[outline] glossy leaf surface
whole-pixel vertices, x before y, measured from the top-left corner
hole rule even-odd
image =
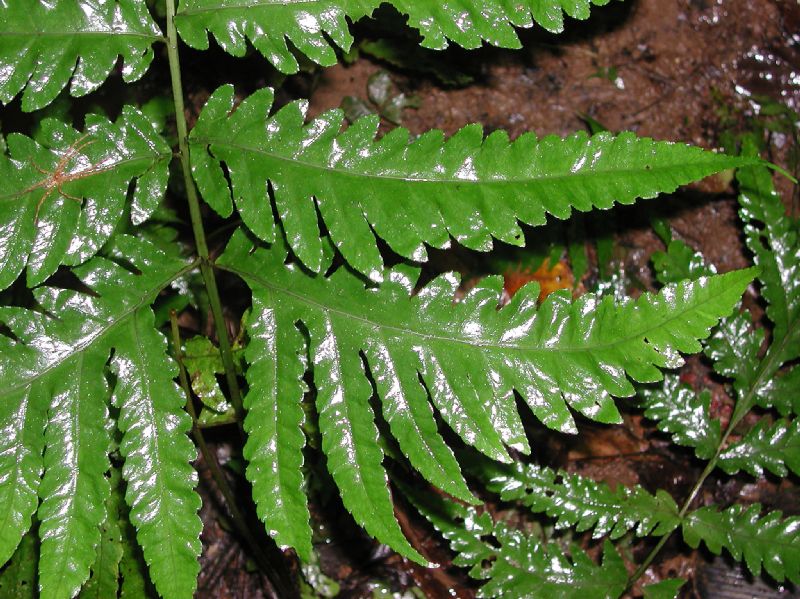
[[[230,204],[230,193],[247,227],[260,238],[272,244],[277,231],[267,190],[271,184],[279,217],[293,251],[314,272],[326,269],[317,221],[317,207],[336,246],[352,267],[379,282],[383,265],[376,247],[375,233],[401,255],[418,261],[426,258],[424,243],[441,248],[450,246],[451,237],[469,248],[489,250],[494,238],[517,245],[523,243],[519,222],[543,225],[548,214],[567,219],[573,208],[584,211],[651,197],[726,168],[757,160],[730,157],[679,144],[659,142],[625,133],[615,136],[605,133],[590,137],[580,132],[565,139],[549,136],[540,140],[528,133],[511,143],[503,131],[495,131],[484,140],[482,128],[471,124],[446,141],[441,131],[431,131],[410,142],[408,131],[398,128],[376,141],[378,118],[364,117],[341,133],[343,114],[332,110],[304,126],[305,104],[291,103],[269,118],[274,94],[267,88],[248,97],[233,113],[233,87],[225,86],[213,93],[190,136],[194,176],[204,197],[213,198],[212,205]],[[233,189],[229,192],[221,162],[226,168]]]
[[[122,77],[126,81],[135,81],[145,73],[153,57],[152,44],[161,38],[161,34],[149,13],[145,2],[141,0],[59,0],[55,2],[44,0],[7,0],[0,4],[0,102],[7,103],[22,90],[22,109],[28,112],[48,105],[71,80],[70,94],[77,97],[93,91],[103,83],[114,67],[119,56],[123,57]]]
[[[375,0],[307,0],[300,3],[262,0],[181,0],[175,22],[182,39],[196,49],[207,49],[209,31],[224,50],[236,56],[244,56],[248,41],[282,72],[297,73],[298,63],[287,46],[288,41],[303,54],[318,64],[330,66],[336,63],[335,47],[348,51],[353,40],[348,27],[348,19],[353,22],[373,12],[382,2]],[[477,48],[484,42],[505,48],[519,48],[521,44],[513,27],[531,27],[535,21],[550,32],[563,31],[564,12],[575,19],[588,19],[591,5],[605,5],[610,0],[524,0],[512,3],[489,0],[463,0],[458,3],[444,3],[433,0],[388,0],[389,4],[408,17],[408,25],[419,30],[423,38],[421,44],[427,48],[440,49],[447,47],[449,40],[467,48]]]
[[[95,548],[100,542],[100,525],[105,515],[103,508],[111,489],[105,475],[110,466],[107,455],[110,441],[107,402],[109,391],[103,372],[108,355],[107,347],[98,346],[64,362],[53,374],[52,396],[45,436],[46,446],[44,457],[45,474],[39,490],[42,501],[38,509],[40,548],[39,588],[45,597],[70,599],[89,576],[90,568],[96,557]]]
[[[535,513],[543,513],[556,520],[556,528],[574,528],[579,532],[593,529],[593,538],[609,535],[611,539],[617,539],[634,528],[637,535],[662,535],[672,531],[679,525],[678,508],[672,497],[664,491],[658,491],[654,496],[638,485],[630,488],[620,485],[613,489],[606,484],[578,475],[518,462],[507,465],[481,459],[476,468],[470,467],[470,471],[480,479],[487,489],[498,494],[505,501],[517,501]]]
[[[436,485],[455,496],[471,500],[451,452],[438,434],[426,399],[428,394],[441,416],[462,439],[494,459],[509,460],[504,444],[526,451],[514,402],[514,388],[520,392],[538,417],[549,426],[569,433],[576,430],[567,404],[598,421],[618,421],[619,415],[610,396],[630,395],[633,389],[627,375],[642,381],[660,378],[658,367],[678,362],[676,351],[697,351],[697,338],[705,335],[720,313],[727,313],[753,275],[747,270],[667,288],[660,296],[643,295],[639,300],[616,307],[610,298],[600,300],[588,295],[573,303],[563,294],[553,294],[537,309],[538,290],[532,285],[521,290],[506,308],[496,311],[501,285],[499,279],[486,279],[454,307],[451,301],[458,283],[452,276],[441,277],[410,298],[418,272],[400,267],[388,272],[381,288],[365,288],[363,279],[342,267],[328,278],[310,275],[295,266],[284,264],[286,249],[255,249],[245,236],[237,232],[217,265],[243,276],[253,290],[259,310],[252,318],[268,329],[292,327],[301,320],[309,332],[324,449],[347,506],[364,524],[377,516],[374,498],[347,498],[348,487],[372,489],[387,498],[376,431],[367,401],[371,393],[359,352],[364,353],[392,433],[415,468]],[[266,364],[262,386],[267,390],[285,378],[295,388],[287,394],[287,410],[299,401],[297,383],[301,357],[277,362],[274,349],[264,347],[265,356],[252,351],[248,359]],[[264,391],[267,397],[248,400],[275,404],[274,391]],[[377,537],[387,543],[388,531]]]
[[[761,294],[767,302],[767,315],[773,323],[773,352],[778,352],[774,361],[777,365],[800,356],[800,241],[798,237],[798,221],[786,215],[782,201],[773,184],[771,172],[762,166],[738,169],[736,177],[740,187],[739,201],[741,218],[745,224],[745,236],[748,248],[753,252],[755,262],[761,269]]]
[[[687,385],[681,385],[678,375],[668,375],[660,389],[647,389],[640,392],[641,402],[646,417],[656,422],[658,429],[671,434],[674,443],[694,448],[696,455],[702,459],[709,459],[713,457],[721,440],[722,435],[719,421],[711,419],[709,412],[710,394],[706,389],[698,395]]]
[[[418,489],[413,492],[403,487],[414,505],[450,543],[451,549],[457,553],[453,564],[469,567],[471,577],[487,581],[476,594],[479,598],[508,597],[530,598],[551,597],[555,599],[618,598],[627,584],[627,575],[623,561],[610,542],[605,541],[602,564],[596,565],[576,544],[570,547],[568,555],[557,542],[545,543],[536,535],[530,535],[512,529],[502,522],[493,523],[488,513],[478,514],[475,509],[462,506],[434,494],[423,495]]]
[[[721,512],[712,507],[704,507],[688,515],[683,525],[684,540],[694,549],[703,541],[712,553],[719,555],[724,547],[736,561],[744,561],[750,571],[757,576],[761,573],[762,568],[779,583],[787,579],[797,585],[800,580],[800,517],[783,518],[781,511],[773,511],[760,518],[761,505],[755,504],[746,508],[737,504]]]
[[[790,470],[796,474],[800,474],[800,423],[796,419],[791,421],[780,420],[771,425],[765,420],[761,420],[739,440],[727,447],[720,457],[719,466],[731,475],[743,469],[755,477],[763,476],[765,469],[778,476],[787,476]]]
[[[135,224],[143,222],[158,206],[166,187],[171,150],[144,115],[134,107],[126,106],[115,123],[97,115],[87,115],[83,133],[55,119],[44,119],[38,141],[17,133],[7,135],[9,155],[0,155],[0,180],[4,181],[0,195],[0,289],[7,288],[27,265],[27,286],[39,285],[62,264],[73,265],[86,261],[109,239],[125,210],[130,181],[136,180],[130,217]]]
[[[250,341],[246,350],[248,390],[244,400],[247,413],[244,424],[248,437],[243,454],[248,463],[246,475],[251,482],[259,516],[264,522],[268,532],[281,547],[294,547],[303,561],[309,561],[312,552],[310,518],[305,495],[302,451],[306,441],[301,427],[304,417],[301,405],[306,386],[302,379],[305,369],[305,339],[285,311],[273,309],[270,292],[253,290],[253,310],[248,326]]]
[[[120,411],[118,425],[123,434],[119,449],[125,460],[123,476],[127,482],[126,500],[130,508],[130,520],[137,530],[137,540],[142,547],[152,580],[163,597],[193,597],[200,566],[197,560],[201,550],[199,536],[203,526],[197,514],[201,503],[193,488],[197,485],[197,475],[190,463],[196,456],[196,450],[187,435],[191,426],[191,417],[183,410],[184,396],[173,379],[177,374],[177,366],[166,354],[166,340],[153,326],[153,313],[148,307],[132,313],[128,320],[118,328],[114,337],[116,351],[111,363],[112,370],[118,377],[114,400]]]
[[[108,249],[110,257],[96,257],[72,271],[92,293],[52,287],[39,287],[32,291],[41,313],[14,307],[0,307],[0,320],[15,337],[0,337],[3,348],[0,372],[5,384],[0,393],[0,406],[12,406],[13,423],[20,427],[10,457],[22,457],[22,467],[37,455],[26,457],[26,437],[46,440],[44,477],[39,492],[44,500],[40,507],[42,550],[40,585],[49,596],[72,596],[86,579],[95,556],[108,488],[104,475],[108,467],[109,437],[105,425],[107,396],[104,367],[113,348],[117,378],[114,396],[121,413],[120,427],[125,431],[122,449],[126,459],[125,471],[132,507],[137,511],[139,535],[146,554],[161,565],[150,572],[165,597],[188,597],[194,588],[200,522],[196,515],[199,500],[194,493],[195,476],[188,463],[194,451],[185,433],[187,416],[182,409],[182,399],[171,379],[174,365],[164,353],[164,340],[152,327],[151,302],[160,290],[189,268],[182,259],[168,257],[148,243],[120,235]],[[27,527],[35,501],[35,487],[17,482],[18,488],[1,487],[13,492],[0,532],[4,552],[15,545]],[[0,463],[2,479],[21,481],[26,476],[37,479],[41,464],[20,471],[21,465]],[[42,419],[25,419],[27,409],[48,410],[52,412],[46,435]],[[133,409],[142,412],[135,428],[126,419]],[[192,565],[175,559],[190,552]],[[117,264],[117,259],[131,265],[136,273]],[[145,448],[138,441],[143,438],[151,445]],[[170,484],[160,486],[166,477]]]

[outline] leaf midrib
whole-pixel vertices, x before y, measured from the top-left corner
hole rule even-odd
[[[252,146],[209,137],[200,136],[190,139],[188,143],[203,146],[222,146],[243,152],[248,152],[265,156],[273,160],[313,170],[323,171],[349,177],[382,180],[393,180],[408,183],[421,183],[451,185],[477,185],[481,186],[492,185],[519,185],[547,181],[575,180],[608,175],[620,175],[640,176],[679,169],[702,167],[711,161],[711,157],[720,158],[728,155],[708,152],[705,156],[707,160],[689,160],[664,166],[652,166],[644,171],[640,168],[611,168],[579,171],[555,175],[542,174],[523,178],[504,177],[500,179],[428,178],[416,178],[393,175],[378,174],[349,170],[284,156],[275,152]]]
[[[686,310],[681,311],[662,321],[657,325],[629,335],[614,342],[590,346],[575,347],[553,346],[553,347],[514,345],[492,342],[476,342],[459,338],[423,333],[416,330],[377,322],[363,316],[324,304],[307,296],[277,285],[263,277],[229,264],[218,264],[217,267],[235,274],[243,278],[252,280],[278,294],[283,294],[322,312],[336,314],[344,318],[359,322],[372,328],[387,331],[392,331],[426,340],[457,344],[474,348],[545,353],[546,352],[589,353],[613,347],[633,341],[638,341],[647,338],[649,332],[663,328],[680,317]],[[715,298],[712,296],[690,307],[690,311],[696,311]]]
[[[53,37],[65,37],[73,39],[77,37],[84,36],[90,37],[99,36],[118,38],[129,37],[142,38],[154,42],[167,40],[161,35],[149,34],[138,32],[119,31],[113,30],[76,30],[72,31],[57,32],[43,31],[20,32],[12,31],[0,31],[0,38],[17,37],[34,38]]]
[[[321,7],[328,6],[336,3],[326,2],[324,3],[320,0],[260,0],[243,3],[213,6],[199,7],[188,9],[178,10],[175,17],[189,17],[210,12],[218,12],[232,10],[251,10],[255,8],[265,8],[280,7],[289,8],[290,6],[307,5],[321,5]],[[342,9],[344,14],[346,9]]]

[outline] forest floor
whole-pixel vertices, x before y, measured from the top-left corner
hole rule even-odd
[[[526,131],[562,135],[585,129],[592,119],[612,131],[630,130],[653,138],[687,142],[707,148],[721,147],[726,131],[740,129],[759,119],[765,103],[773,102],[800,111],[800,4],[795,0],[630,0],[595,9],[589,22],[566,21],[566,34],[557,37],[535,29],[522,31],[523,49],[514,51],[486,48],[472,53],[454,47],[443,54],[438,74],[420,72],[428,64],[417,57],[397,66],[362,52],[351,55],[351,63],[298,75],[285,82],[281,98],[310,97],[310,117],[340,106],[344,97],[362,109],[370,109],[368,87],[380,71],[389,73],[390,94],[403,94],[419,103],[417,108],[404,108],[393,117],[415,134],[438,127],[450,135],[468,123],[481,123],[487,131],[505,128],[513,138]],[[307,570],[317,596],[361,597],[474,597],[476,588],[461,570],[447,566],[450,556],[434,532],[400,503],[396,514],[409,537],[445,567],[428,571],[377,545],[360,533],[336,498],[321,488],[312,503],[319,562]],[[738,222],[735,192],[725,177],[706,181],[672,195],[613,210],[616,267],[630,293],[654,287],[649,257],[664,246],[649,225],[654,214],[667,219],[675,236],[701,252],[721,272],[749,265]],[[641,484],[652,491],[662,487],[679,499],[686,496],[699,471],[689,452],[677,451],[632,409],[621,426],[584,425],[575,439],[531,427],[537,460],[614,484]],[[198,597],[245,598],[271,597],[264,579],[251,567],[246,553],[226,526],[204,467],[200,463],[204,509],[203,557]],[[685,597],[717,598],[791,596],[797,595],[748,579],[738,567],[676,543],[667,545],[657,565],[645,574],[649,581],[677,575],[694,581],[683,590]],[[772,509],[799,513],[796,481],[719,476],[706,481],[704,502],[758,501]],[[220,83],[238,72],[237,92],[276,82],[263,60],[256,56],[234,64],[233,59],[220,57]],[[723,387],[701,360],[689,360],[682,380],[713,388],[713,409],[724,419],[732,404]],[[791,131],[776,130],[769,139],[769,160],[796,171],[797,143]],[[469,276],[477,274],[470,253],[454,251],[438,257],[438,268],[454,268]],[[194,89],[188,83],[195,106],[200,107],[210,91],[208,66]],[[384,34],[381,23],[356,24],[359,40]],[[786,179],[777,183],[789,210],[796,211],[798,199]],[[223,462],[230,450],[224,432],[214,439]],[[630,545],[631,556],[641,559],[649,547],[641,542]],[[588,288],[598,275],[591,268],[577,285]],[[287,570],[297,576],[296,559],[287,554]],[[504,513],[505,518],[525,520],[522,514]],[[750,305],[758,318],[759,306]]]

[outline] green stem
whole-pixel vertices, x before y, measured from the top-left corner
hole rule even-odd
[[[186,409],[192,419],[192,433],[217,487],[222,494],[230,513],[235,527],[248,546],[258,566],[269,577],[280,597],[289,597],[294,594],[282,583],[283,579],[278,573],[262,550],[250,531],[245,518],[238,508],[238,503],[219,464],[213,451],[208,447],[198,422],[192,399],[188,378],[185,368],[180,334],[175,310],[170,310],[170,318],[174,355],[179,367],[179,379],[186,398]]]
[[[201,259],[200,269],[208,294],[232,405],[236,413],[240,431],[244,417],[244,410],[229,338],[213,268],[209,260],[209,252],[205,234],[197,191],[192,178],[189,157],[187,123],[186,123],[178,48],[178,38],[174,23],[175,13],[175,0],[166,0],[167,18],[167,46],[172,88],[176,119],[180,162],[185,185],[190,214],[191,224],[198,254]]]
[[[755,376],[745,396],[736,403],[733,413],[716,449],[714,456],[709,461],[696,482],[678,514],[681,524],[707,478],[714,470],[723,451],[727,446],[728,438],[736,427],[752,408],[756,399],[755,395],[765,378],[772,375],[780,366],[780,356],[787,339],[791,336],[788,332],[778,344],[773,344],[760,363]],[[672,532],[664,535],[629,579],[627,590],[641,577],[671,536]]]

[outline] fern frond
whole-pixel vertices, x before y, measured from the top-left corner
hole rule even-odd
[[[783,417],[789,414],[800,415],[800,367],[794,366],[784,374],[778,374],[758,387],[756,391],[756,403],[760,406],[766,408],[774,407]]]
[[[34,531],[29,531],[20,541],[9,563],[0,570],[0,595],[5,599],[34,599],[38,598],[36,577],[39,554],[39,545],[38,538]]]
[[[702,459],[710,459],[715,453],[721,441],[721,428],[718,420],[712,420],[709,413],[710,394],[707,390],[698,395],[686,385],[682,385],[677,375],[664,376],[664,382],[659,389],[643,389],[640,393],[641,403],[646,417],[655,421],[659,430],[669,433],[676,444],[694,448],[696,455]]]
[[[104,430],[106,390],[103,368],[113,348],[117,378],[113,398],[121,413],[119,424],[124,433],[121,449],[126,461],[124,470],[139,540],[151,564],[151,576],[165,597],[187,597],[194,588],[201,523],[195,513],[200,503],[193,490],[196,478],[190,466],[194,448],[185,434],[189,417],[182,409],[182,397],[172,380],[174,365],[164,353],[164,340],[152,326],[153,315],[149,305],[159,291],[190,268],[183,259],[169,257],[149,244],[131,237],[116,236],[106,258],[99,256],[71,270],[93,293],[43,286],[32,291],[40,312],[13,307],[0,307],[0,320],[14,337],[1,336],[0,370],[5,384],[0,392],[0,406],[10,406],[15,420],[4,420],[4,428],[14,424],[25,427],[14,435],[42,437],[45,424],[40,420],[24,421],[25,410],[53,408],[46,438],[44,478],[38,492],[42,499],[41,511],[42,559],[39,582],[50,596],[71,596],[89,575],[108,489],[104,474],[108,468],[109,434]],[[24,502],[12,495],[0,529],[3,555],[18,542],[29,523],[33,486],[23,484]],[[0,466],[0,480],[20,480],[19,466],[4,460]],[[24,458],[28,443],[12,435],[15,453],[5,455]],[[22,473],[36,479],[42,466],[38,463]],[[115,262],[130,264],[135,273]],[[134,412],[139,415],[135,425],[130,420]],[[64,573],[52,569],[61,563]]]
[[[92,92],[102,84],[116,64],[118,56],[124,57],[123,79],[131,83],[144,75],[153,57],[152,44],[163,37],[148,11],[146,3],[139,0],[113,0],[102,2],[88,2],[84,0],[66,0],[55,2],[43,0],[7,0],[0,5],[0,102],[7,103],[23,89],[22,108],[26,111],[36,110],[48,105],[71,80],[70,92],[75,98]]]
[[[679,595],[680,590],[687,581],[678,577],[673,579],[666,579],[656,583],[643,586],[644,599],[677,599]]]
[[[112,468],[109,482],[111,487],[111,491],[104,505],[104,519],[100,527],[101,539],[97,546],[95,560],[92,566],[91,576],[80,592],[79,599],[104,599],[118,596],[120,577],[120,563],[123,557],[122,536],[122,530],[120,524],[121,513],[124,496],[121,487],[121,473],[118,468]]]
[[[453,564],[470,568],[470,577],[487,581],[478,591],[478,597],[485,598],[502,597],[572,599],[591,597],[616,599],[622,593],[627,583],[627,574],[622,559],[608,540],[604,544],[604,557],[601,565],[597,565],[576,545],[570,546],[568,554],[557,542],[543,542],[539,537],[511,529],[503,522],[493,523],[488,513],[478,514],[475,508],[461,506],[434,494],[423,496],[421,492],[401,486],[415,506],[450,543],[451,549],[457,553]]]
[[[285,321],[287,314],[272,309],[269,294],[264,298],[254,290],[251,317],[248,324],[249,343],[246,350],[248,391],[243,401],[247,412],[243,425],[248,435],[243,454],[248,463],[246,475],[252,485],[259,518],[263,520],[269,533],[281,547],[294,547],[302,560],[308,561],[312,552],[310,518],[304,490],[304,478],[302,470],[305,436],[301,428],[304,417],[301,402],[307,387],[302,379],[305,369],[305,340],[293,321]]]
[[[781,582],[787,579],[795,584],[800,583],[800,517],[783,518],[781,511],[773,511],[760,518],[761,505],[755,504],[747,508],[740,505],[735,505],[723,511],[718,511],[712,507],[703,507],[687,516],[683,524],[683,535],[686,542],[695,549],[703,541],[711,552],[718,555],[724,547],[736,561],[744,560],[749,570],[757,577],[763,568],[776,581]]]
[[[177,14],[176,25],[181,37],[188,45],[198,49],[207,49],[209,31],[224,50],[236,56],[244,55],[248,41],[283,73],[296,73],[299,65],[287,45],[287,40],[307,57],[321,65],[330,66],[336,63],[335,47],[348,51],[353,40],[348,27],[348,19],[353,22],[372,13],[382,2],[374,0],[310,0],[300,3],[277,3],[264,0],[181,0]],[[513,27],[531,27],[535,22],[553,33],[563,31],[563,12],[576,19],[588,19],[591,5],[605,5],[610,0],[525,0],[513,3],[464,0],[454,5],[430,0],[388,0],[398,11],[408,16],[408,24],[419,30],[423,38],[421,46],[434,49],[443,49],[452,41],[466,48],[478,48],[483,41],[499,47],[520,48],[520,42]]]
[[[606,484],[578,475],[518,462],[511,464],[501,464],[487,460],[482,460],[469,469],[484,483],[486,489],[498,494],[504,501],[517,501],[535,513],[543,513],[556,520],[556,528],[575,528],[578,533],[593,529],[593,538],[599,538],[608,534],[613,541],[634,528],[638,536],[667,534],[679,525],[678,507],[672,497],[664,491],[658,491],[654,496],[638,485],[631,488],[620,485],[613,489]]]
[[[50,418],[46,426],[44,464],[45,473],[39,489],[42,502],[38,509],[40,549],[39,587],[43,596],[69,599],[75,595],[90,573],[90,568],[96,557],[95,548],[100,542],[100,525],[105,516],[103,508],[111,489],[105,475],[110,466],[107,454],[111,440],[108,423],[109,416],[105,399],[110,395],[103,371],[109,354],[104,347],[85,351],[66,361],[53,372],[52,400],[49,407]]]
[[[761,294],[767,302],[767,315],[773,324],[773,346],[777,352],[774,362],[777,368],[781,363],[800,357],[800,241],[798,237],[798,221],[787,216],[779,195],[774,188],[770,171],[763,167],[754,166],[747,168],[739,168],[735,174],[740,188],[739,202],[747,246],[754,255],[754,263],[760,267]],[[746,144],[743,153],[756,155],[756,151],[752,144]]]
[[[711,265],[707,265],[702,254],[696,252],[684,242],[678,239],[671,239],[665,242],[667,246],[666,251],[658,251],[653,253],[652,260],[657,280],[662,284],[676,283],[688,279],[694,279],[716,273],[716,269]]]
[[[201,521],[197,515],[201,502],[194,489],[197,483],[197,476],[190,463],[196,456],[195,448],[187,435],[191,425],[191,417],[183,410],[184,398],[173,379],[177,374],[177,367],[166,355],[166,340],[153,326],[153,313],[148,307],[133,312],[123,325],[118,326],[112,341],[116,350],[110,366],[118,378],[113,401],[120,411],[118,425],[123,434],[119,449],[124,459],[123,475],[127,483],[126,500],[130,508],[130,520],[137,530],[137,540],[142,547],[152,580],[163,597],[192,597],[195,588],[199,567]]]
[[[313,271],[324,270],[323,243],[319,237],[317,207],[335,244],[352,267],[378,282],[384,269],[376,244],[375,233],[398,253],[415,261],[426,258],[425,243],[438,248],[450,246],[451,237],[467,247],[488,251],[495,239],[518,245],[523,243],[519,222],[535,225],[545,224],[547,214],[566,219],[574,208],[583,211],[649,198],[720,170],[759,160],[726,156],[683,145],[635,137],[632,133],[587,135],[581,132],[564,139],[551,136],[540,139],[529,133],[510,143],[506,132],[496,131],[484,139],[481,127],[469,125],[445,142],[442,131],[431,131],[410,142],[408,131],[398,128],[376,141],[378,118],[364,117],[341,133],[343,114],[333,110],[304,126],[305,104],[293,102],[269,118],[274,93],[266,88],[247,98],[233,113],[233,87],[224,85],[209,100],[191,134],[193,174],[204,197],[223,215],[230,212],[231,192],[246,226],[269,244],[276,240],[276,227],[267,190],[271,184],[283,230],[296,256]],[[223,162],[230,177],[232,192],[228,187]]]
[[[771,425],[767,421],[762,419],[738,441],[728,446],[719,458],[719,466],[729,474],[744,470],[756,477],[763,476],[764,468],[778,476],[788,476],[789,469],[796,474],[800,474],[800,424],[798,420],[781,420]]]
[[[763,329],[755,329],[749,311],[744,311],[723,319],[713,332],[706,342],[704,353],[712,362],[714,370],[719,374],[732,380],[735,391],[741,397],[757,384],[759,364],[759,352],[765,336]]]
[[[5,506],[0,515],[0,565],[10,559],[23,535],[30,526],[32,516],[38,506],[38,489],[43,468],[44,432],[45,428],[47,403],[42,397],[46,392],[41,384],[34,384],[6,392],[0,391],[0,505]],[[11,352],[14,345],[6,336],[0,336],[0,380],[8,381],[14,371],[19,372],[35,353],[23,350]]]
[[[0,199],[0,289],[7,288],[27,265],[27,282],[30,287],[40,284],[62,264],[73,265],[86,261],[108,240],[125,211],[127,193],[131,180],[137,180],[130,215],[135,224],[141,223],[155,210],[165,191],[171,150],[146,117],[136,108],[126,106],[114,124],[100,115],[88,115],[83,133],[55,119],[42,120],[39,142],[15,132],[7,136],[8,155],[0,155],[0,180],[4,181]]]
[[[704,336],[717,317],[731,309],[753,274],[747,270],[666,288],[659,296],[645,295],[636,301],[615,306],[610,298],[599,300],[588,294],[574,303],[566,295],[552,294],[538,310],[534,286],[521,290],[504,310],[496,311],[501,285],[498,279],[487,279],[470,292],[459,305],[451,306],[457,280],[447,276],[437,279],[412,299],[408,297],[414,286],[413,272],[401,267],[389,271],[382,287],[365,289],[363,279],[343,267],[328,278],[311,275],[285,262],[286,248],[255,249],[242,232],[236,232],[217,265],[244,278],[255,294],[258,310],[252,318],[270,323],[268,330],[302,321],[310,337],[324,449],[347,506],[362,524],[376,518],[376,500],[348,498],[353,489],[380,489],[388,502],[376,431],[367,401],[371,393],[360,354],[364,354],[392,432],[412,465],[434,484],[456,496],[471,500],[452,454],[437,433],[426,398],[427,393],[447,424],[468,443],[494,459],[509,460],[504,445],[518,441],[514,389],[520,391],[538,418],[550,427],[567,432],[576,431],[568,405],[593,419],[606,422],[620,419],[611,395],[624,396],[634,392],[628,375],[640,381],[660,378],[658,367],[678,363],[677,351],[698,351],[697,338]],[[283,363],[267,357],[262,386],[270,390],[277,380],[297,381],[300,356]],[[272,390],[249,402],[279,402]],[[290,402],[298,402],[299,389],[290,390]],[[427,436],[424,444],[408,429]],[[299,352],[293,341],[288,359]]]

